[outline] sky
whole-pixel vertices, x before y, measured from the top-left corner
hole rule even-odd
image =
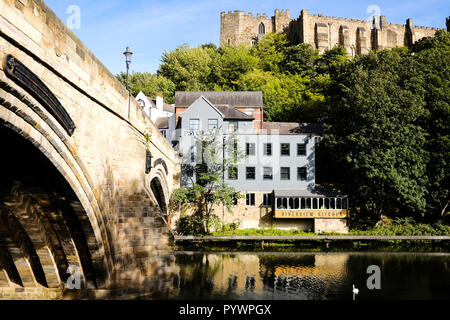
[[[275,9],[290,9],[291,18],[298,18],[301,9],[308,9],[310,14],[322,14],[326,16],[342,17],[365,20],[373,13],[366,10],[372,5],[378,6],[382,15],[386,16],[387,22],[405,24],[407,18],[413,18],[413,25],[445,28],[445,17],[450,15],[449,0],[395,0],[370,1],[340,0],[188,0],[44,0],[66,25],[74,24],[74,12],[70,7],[74,5],[79,8],[79,28],[71,29],[114,75],[126,70],[123,53],[128,45],[134,54],[132,60],[131,71],[156,73],[161,61],[161,57],[164,51],[170,51],[185,43],[193,47],[207,43],[219,44],[220,30],[220,12],[238,10],[254,13],[265,13],[269,16],[273,15]]]

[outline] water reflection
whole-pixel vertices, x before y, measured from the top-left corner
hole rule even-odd
[[[352,299],[352,283],[361,290],[357,299],[450,299],[450,272],[449,268],[450,254],[381,253],[287,253],[283,252],[271,253],[220,253],[178,252],[176,256],[176,262],[180,269],[179,278],[176,284],[179,299],[272,299],[289,300]],[[368,265],[378,265],[381,269],[382,290],[368,290],[365,282],[369,276],[366,272]]]

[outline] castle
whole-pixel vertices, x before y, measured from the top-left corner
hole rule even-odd
[[[241,44],[251,46],[256,45],[258,41],[268,33],[277,33],[286,32],[291,43],[308,43],[318,49],[321,53],[336,46],[343,46],[351,56],[366,53],[371,50],[388,49],[399,46],[411,47],[413,43],[423,38],[433,36],[438,29],[436,28],[414,26],[411,18],[407,19],[405,25],[387,23],[385,16],[375,17],[371,21],[350,19],[325,16],[320,14],[310,15],[306,9],[302,10],[298,19],[291,19],[289,10],[282,10],[276,9],[273,17],[268,17],[266,13],[254,15],[237,10],[233,12],[221,12],[221,21],[220,42],[221,46],[229,45],[234,46]],[[446,18],[447,30],[450,30],[450,18]]]

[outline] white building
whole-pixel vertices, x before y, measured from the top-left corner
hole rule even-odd
[[[139,104],[149,116],[158,128],[164,137],[172,144],[172,141],[176,125],[175,108],[173,105],[168,104],[164,102],[164,98],[161,94],[157,94],[155,98],[147,97],[142,91],[135,97]]]
[[[329,191],[315,184],[315,145],[321,138],[321,124],[263,122],[263,101],[262,92],[176,92],[175,97],[176,113],[178,117],[177,128],[173,141],[176,150],[180,152],[182,163],[181,186],[187,186],[196,181],[201,169],[197,166],[202,163],[202,147],[195,138],[202,131],[219,130],[219,141],[225,141],[226,137],[235,136],[235,148],[245,151],[246,158],[225,169],[223,175],[223,181],[246,196],[237,202],[232,213],[223,216],[226,222],[239,221],[242,228],[251,228],[272,227],[286,229],[313,230],[317,232],[347,232],[348,204],[348,196]]]

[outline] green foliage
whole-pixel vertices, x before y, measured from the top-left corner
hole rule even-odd
[[[405,48],[398,48],[360,56],[351,61],[342,64],[332,76],[330,90],[330,102],[328,115],[325,119],[326,127],[325,144],[319,149],[318,166],[320,179],[352,195],[352,205],[358,209],[358,217],[366,219],[375,214],[378,219],[382,213],[393,216],[412,215],[416,217],[424,216],[430,220],[436,220],[440,216],[448,216],[450,163],[450,72],[450,34],[446,32],[437,32],[435,37],[420,41],[411,51]]]
[[[189,215],[181,217],[176,223],[176,229],[178,234],[183,235],[195,235],[197,236],[206,234],[204,226],[206,222],[204,215],[198,212],[189,216]]]
[[[395,51],[377,52],[356,59],[342,68],[336,82],[332,99],[335,103],[328,113],[325,141],[334,165],[341,170],[334,177],[353,198],[354,205],[379,214],[403,209],[407,212],[423,213],[426,205],[425,197],[427,180],[425,175],[428,153],[424,150],[427,134],[418,124],[419,119],[426,114],[420,95],[407,84],[408,80],[402,76],[402,68],[408,68],[408,60],[402,66],[402,57]]]
[[[219,49],[217,59],[213,60],[212,72],[210,79],[214,85],[214,89],[227,91],[230,90],[237,90],[241,76],[254,69],[257,65],[259,61],[257,58],[250,54],[249,50],[245,46],[233,47],[229,47],[227,46]]]
[[[159,75],[155,75],[147,72],[138,72],[129,74],[129,86],[131,94],[135,97],[141,90],[146,96],[155,97],[157,93],[162,93],[167,103],[174,103],[174,99],[175,85],[172,81],[164,77]],[[126,74],[127,73],[123,72],[117,75],[117,79],[126,87]]]
[[[335,47],[321,54],[309,44],[290,45],[283,34],[268,34],[253,48],[227,46],[219,48],[210,43],[194,48],[185,45],[163,55],[158,75],[136,73],[130,76],[131,93],[136,94],[140,89],[149,96],[159,92],[173,100],[174,90],[246,90],[263,92],[265,121],[320,122],[325,126],[324,144],[317,149],[317,181],[349,194],[356,219],[365,220],[365,227],[372,226],[384,215],[395,217],[410,215],[417,217],[425,216],[431,220],[449,216],[450,132],[450,32],[438,31],[435,36],[419,41],[412,49],[397,48],[375,52],[349,59],[344,48]],[[201,204],[207,213],[210,207],[200,195],[209,193],[210,182],[215,180],[213,202],[228,204],[232,198],[230,190],[218,183],[222,173],[209,171],[198,180],[203,183],[186,193],[186,197]],[[124,83],[124,73],[117,77]]]
[[[310,44],[302,43],[297,45],[288,47],[281,62],[281,68],[284,72],[292,74],[303,74],[305,73],[311,75],[315,72],[315,65],[319,57],[319,51],[311,46]]]
[[[198,216],[201,216],[201,222],[203,226],[203,232],[208,233],[212,230],[223,227],[217,217],[213,212],[216,205],[223,205],[230,214],[234,203],[243,196],[223,180],[224,170],[240,161],[244,156],[242,150],[234,149],[235,136],[230,136],[224,141],[218,138],[220,133],[220,128],[206,132],[201,131],[197,137],[195,144],[200,150],[200,160],[195,168],[196,174],[196,182],[192,179],[189,186],[174,190],[171,199],[171,207],[181,206],[194,208],[196,213],[192,218],[184,218],[182,228],[187,228],[191,226],[197,226],[199,221]],[[229,156],[223,157],[224,154]]]
[[[353,230],[348,234],[353,235],[368,235],[391,236],[437,236],[446,236],[450,234],[450,226],[438,221],[430,224],[420,223],[416,223],[413,218],[409,217],[403,218],[395,218],[390,224],[377,226],[366,230]]]
[[[412,217],[405,217],[403,218],[397,218],[391,221],[389,224],[381,225],[365,229],[352,229],[347,235],[368,235],[391,236],[395,236],[399,235],[406,236],[446,236],[450,234],[450,225],[444,223],[439,221],[430,224],[420,223],[416,223]],[[312,232],[305,232],[294,229],[288,230],[283,230],[270,228],[254,229],[242,229],[228,230],[217,232],[213,232],[212,235],[219,236],[300,236],[317,235]],[[329,234],[340,235],[336,233],[326,233]]]
[[[268,71],[278,73],[280,69],[281,62],[285,60],[285,53],[287,49],[288,45],[286,34],[275,33],[271,33],[264,37],[256,46],[252,48],[250,52],[259,60],[259,68],[264,71]]]
[[[183,45],[170,52],[164,52],[162,58],[162,63],[158,71],[158,75],[164,76],[172,81],[175,85],[175,90],[182,91],[201,91],[209,89],[208,82],[211,72],[212,62],[217,51],[216,48],[209,46],[195,48],[191,48],[187,45]]]

